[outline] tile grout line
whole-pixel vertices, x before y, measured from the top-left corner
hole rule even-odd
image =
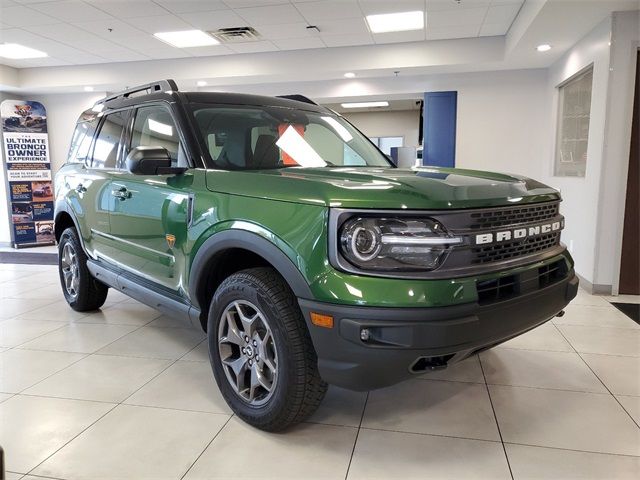
[[[347,480],[352,462],[360,432],[362,428],[362,424],[369,398],[370,392],[367,392],[361,415],[360,421],[356,432],[356,436],[354,442],[347,469],[345,473],[345,480]]]
[[[202,456],[219,435],[226,427],[231,420],[236,414],[231,414],[227,420],[224,424],[207,444],[204,448],[195,459],[193,462],[185,472],[180,478],[180,480],[183,480],[188,474]]]
[[[477,357],[485,382],[484,385],[489,399],[497,429],[499,434],[501,446],[502,446],[505,457],[510,474],[512,480],[514,479],[513,472],[510,463],[506,448],[502,434],[495,409],[492,399],[489,387],[487,381],[482,362],[479,354]]]

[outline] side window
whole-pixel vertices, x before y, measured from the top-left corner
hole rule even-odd
[[[67,161],[69,163],[84,163],[87,159],[89,153],[89,149],[99,120],[95,118],[89,121],[84,121],[78,122],[72,138]]]
[[[110,168],[115,168],[117,159],[118,148],[122,135],[128,112],[124,111],[106,115],[99,132],[94,145],[92,161],[92,168],[97,168],[101,169]]]
[[[146,107],[142,107],[137,110],[136,116],[131,137],[131,149],[140,146],[147,146],[162,147],[166,148],[172,158],[172,166],[187,167],[188,163],[183,149],[180,143],[178,132],[174,121],[169,111],[164,106],[150,106]]]

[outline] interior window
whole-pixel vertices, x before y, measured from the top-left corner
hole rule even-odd
[[[131,145],[131,149],[140,146],[147,146],[162,147],[167,150],[172,160],[172,166],[187,167],[188,163],[183,149],[180,143],[178,132],[174,121],[170,113],[165,107],[159,106],[140,107],[137,111],[132,134]]]
[[[124,111],[106,115],[103,122],[93,148],[92,164],[92,168],[115,168],[117,159],[118,146],[122,135],[128,112]]]
[[[98,118],[96,117],[89,121],[84,121],[78,122],[72,138],[71,144],[67,161],[69,163],[84,163],[87,159],[89,153],[89,149],[98,123]]]

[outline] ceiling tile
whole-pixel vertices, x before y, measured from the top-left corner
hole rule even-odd
[[[67,22],[79,22],[111,18],[110,15],[86,3],[76,0],[65,0],[67,1],[33,4],[31,7],[43,13]]]
[[[57,43],[52,40],[22,29],[13,28],[0,31],[0,41],[16,43],[43,51],[48,54],[51,47]]]
[[[72,63],[61,59],[50,57],[46,57],[44,58],[17,60],[3,59],[3,64],[16,68],[23,68],[46,67],[61,66],[73,64]]]
[[[288,3],[288,0],[222,0],[229,8],[235,8],[254,7],[270,5],[275,5]]]
[[[451,10],[462,10],[470,8],[488,7],[491,3],[491,0],[463,0],[458,3],[458,0],[426,0],[426,7],[428,12]]]
[[[203,30],[216,30],[222,28],[238,27],[246,25],[246,21],[233,11],[226,9],[228,10],[180,14],[179,16],[194,27]]]
[[[354,46],[359,45],[374,44],[374,40],[370,33],[363,33],[359,34],[333,35],[322,35],[321,33],[321,38],[325,44],[329,47]]]
[[[126,22],[142,31],[150,33],[173,31],[188,30],[193,29],[193,26],[174,15],[159,15],[161,16],[143,17],[139,17],[128,22]]]
[[[173,13],[182,13],[201,12],[217,10],[223,10],[229,8],[222,1],[208,0],[162,0],[154,0],[155,3],[163,7]]]
[[[432,28],[427,28],[426,35],[427,40],[435,40],[478,37],[478,33],[479,27],[475,25],[465,25],[461,26]]]
[[[172,49],[171,51],[162,49],[158,50],[152,49],[148,49],[141,53],[152,59],[169,59],[182,58],[193,57],[190,53],[184,51],[184,49]]]
[[[85,43],[97,40],[102,40],[101,38],[92,34],[87,31],[69,24],[58,24],[54,25],[33,26],[25,25],[24,29],[38,35],[64,43],[73,44],[82,49]]]
[[[271,24],[293,23],[306,21],[298,12],[294,6],[290,4],[285,5],[279,5],[244,8],[237,9],[236,12],[251,25],[260,24],[264,25]]]
[[[82,65],[105,63],[106,59],[99,56],[86,53],[78,53],[73,55],[66,59],[73,64]]]
[[[291,24],[263,25],[257,25],[254,27],[263,38],[270,40],[282,39],[301,38],[307,37],[312,38],[317,36],[320,34],[314,29],[307,29],[307,23],[293,23]]]
[[[425,0],[395,0],[391,2],[387,0],[359,0],[360,5],[362,12],[366,15],[391,13],[413,11],[425,11]]]
[[[320,22],[317,25],[322,35],[343,35],[366,34],[370,33],[364,18],[353,18],[355,19],[335,20]]]
[[[299,12],[304,16],[306,20],[312,24],[325,20],[351,18],[357,18],[363,16],[357,0],[325,0],[321,1],[298,3],[293,3]]]
[[[131,36],[126,36],[115,38],[112,42],[124,47],[131,48],[132,50],[139,51],[143,53],[147,50],[157,50],[178,51],[182,50],[172,46],[171,46],[161,41],[152,35],[147,33],[142,33]]]
[[[254,42],[251,42],[232,44],[227,45],[229,49],[237,53],[252,53],[272,51],[277,51],[278,49],[274,44],[268,41],[258,41]]]
[[[286,39],[274,40],[273,43],[281,50],[315,49],[316,48],[325,48],[326,46],[320,38],[316,37],[301,37],[303,38]]]
[[[151,58],[146,55],[127,49],[122,48],[122,49],[115,50],[110,52],[101,52],[99,56],[113,62],[118,62],[141,61],[148,60]]]
[[[373,34],[373,37],[376,44],[395,43],[423,41],[425,40],[425,30],[416,30],[412,31],[393,32]]]
[[[3,9],[7,7],[10,7],[19,5],[19,4],[11,0],[0,0],[0,9]]]
[[[455,10],[438,11],[432,12],[427,14],[427,26],[437,26],[437,27],[481,24],[483,21],[489,7],[483,7],[481,8],[471,8]]]
[[[214,46],[207,46],[203,47],[191,48],[183,49],[191,55],[196,56],[212,56],[227,55],[235,53],[224,45],[216,45]]]
[[[150,0],[137,0],[133,1],[123,0],[85,0],[85,1],[117,18],[130,18],[150,16],[161,15],[168,13],[166,9]]]
[[[114,41],[125,36],[131,36],[140,35],[144,33],[140,30],[120,20],[114,18],[112,19],[73,23],[73,25],[94,34]]]
[[[2,8],[1,13],[2,23],[13,26],[21,26],[26,23],[32,26],[60,23],[59,19],[24,6],[16,6],[14,7]]]
[[[501,36],[506,34],[509,28],[509,24],[499,23],[501,24],[492,24],[486,23],[481,26],[479,33],[479,36]]]
[[[510,5],[506,5],[492,6],[490,7],[484,20],[485,23],[494,24],[499,23],[503,23],[507,22],[511,24],[518,13],[520,9],[520,5],[516,4],[512,4]]]

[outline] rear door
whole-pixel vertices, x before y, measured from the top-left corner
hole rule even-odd
[[[181,274],[186,271],[184,246],[187,237],[188,213],[190,208],[192,175],[188,172],[182,175],[134,175],[127,171],[123,160],[121,168],[114,176],[111,187],[116,199],[110,214],[111,237],[119,244],[116,259],[123,268],[177,294],[183,294],[183,288],[186,284]],[[173,165],[188,167],[189,163],[176,121],[169,106],[165,104],[147,104],[136,109],[125,145],[124,159],[130,150],[139,146],[165,147],[171,156]]]

